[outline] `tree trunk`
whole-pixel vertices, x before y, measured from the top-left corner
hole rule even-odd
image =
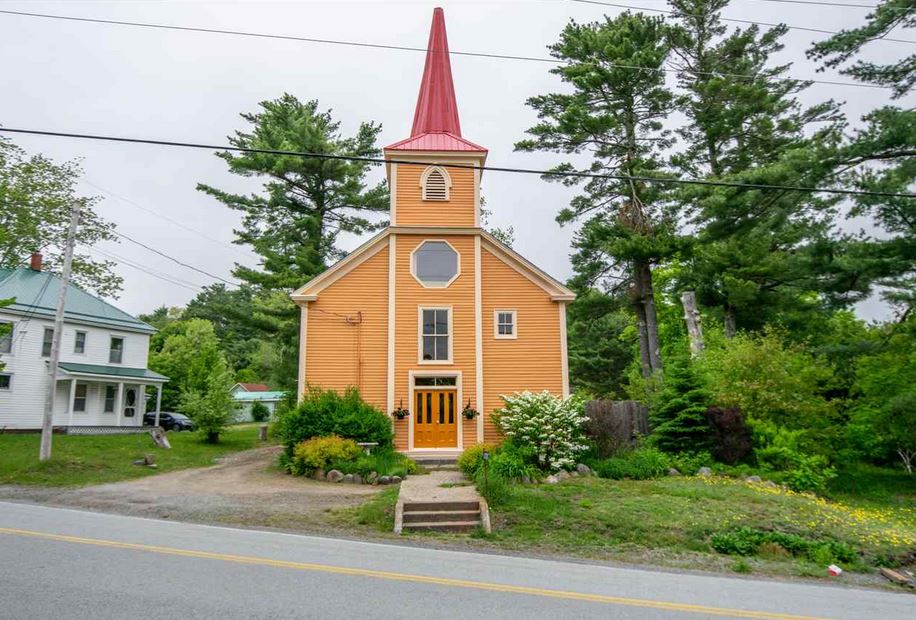
[[[649,366],[652,373],[661,372],[662,368],[658,330],[658,322],[654,299],[651,266],[646,262],[637,262],[634,267],[634,282],[637,298],[641,303],[645,325],[645,332]]]
[[[692,291],[686,291],[682,294],[681,299],[685,312],[684,316],[687,328],[690,344],[691,356],[696,357],[701,353],[704,348],[703,335],[700,320],[700,316],[697,307],[695,293]]]
[[[724,329],[726,338],[733,338],[736,334],[736,325],[735,308],[729,304],[724,305]]]
[[[649,353],[649,344],[648,333],[646,327],[646,321],[645,308],[640,296],[635,289],[631,292],[633,308],[637,319],[637,329],[639,341],[639,349],[642,374],[644,378],[648,379],[652,373],[651,359]]]

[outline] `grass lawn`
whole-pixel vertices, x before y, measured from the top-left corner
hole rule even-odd
[[[463,539],[470,544],[499,549],[675,567],[782,575],[825,576],[826,565],[835,562],[852,572],[872,572],[877,565],[916,564],[916,477],[898,479],[891,471],[877,470],[845,473],[850,482],[882,478],[894,482],[883,491],[872,486],[863,498],[853,486],[835,485],[831,500],[729,478],[669,477],[647,481],[618,481],[596,478],[572,478],[555,485],[516,485],[504,503],[491,508],[493,534],[478,533],[470,539],[441,533],[409,534],[426,538],[457,541]],[[713,537],[734,533],[739,527],[766,533],[783,532],[818,545],[831,540],[855,552],[855,560],[842,562],[823,550],[817,553],[792,555],[785,547],[770,543],[762,545],[754,555],[728,555],[717,552],[712,545]],[[350,523],[381,531],[390,530],[395,498],[385,493],[349,513]]]
[[[211,465],[220,456],[260,446],[257,424],[232,426],[222,435],[219,444],[202,443],[199,434],[188,432],[169,432],[168,437],[173,449],[165,450],[156,448],[148,434],[96,436],[53,435],[52,458],[44,463],[38,460],[40,434],[0,434],[0,484],[47,486],[82,486],[142,477],[161,472]],[[143,458],[145,454],[154,455],[157,469],[134,465],[132,461]]]

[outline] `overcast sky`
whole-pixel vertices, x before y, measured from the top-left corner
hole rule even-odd
[[[408,137],[424,58],[422,53],[62,21],[0,14],[0,124],[8,127],[223,144],[227,135],[245,126],[238,113],[255,110],[258,102],[290,92],[302,100],[318,99],[323,108],[330,108],[348,135],[362,120],[382,123],[381,146]],[[0,9],[398,45],[425,47],[433,6],[444,6],[451,50],[543,57],[568,19],[588,22],[624,9],[558,0],[428,2],[422,1],[333,2],[97,1],[28,2],[0,0]],[[230,175],[224,162],[207,151],[15,135],[18,145],[61,161],[80,157],[85,171],[84,192],[104,197],[97,210],[125,234],[228,280],[234,262],[256,265],[256,257],[246,248],[230,244],[240,216],[194,188],[200,182],[233,191],[254,191],[258,185]],[[558,163],[554,155],[513,153],[512,145],[536,119],[524,103],[527,97],[558,88],[545,63],[455,56],[451,59],[464,137],[490,148],[489,165],[543,168]],[[487,172],[482,183],[493,226],[515,226],[516,249],[557,278],[568,278],[571,229],[558,227],[553,217],[570,200],[570,191],[534,176]],[[118,271],[126,280],[118,305],[133,314],[188,303],[198,287],[214,281],[128,242],[98,246],[121,261]],[[868,9],[776,3],[762,0],[733,0],[724,16],[833,30],[860,25]],[[851,121],[888,100],[886,91],[815,84],[802,98],[807,105],[830,97],[843,102]],[[831,72],[819,74],[803,53],[820,34],[793,30],[784,39],[786,47],[779,60],[793,63],[791,75],[803,78],[850,80]],[[877,42],[868,48],[869,58],[890,60],[910,51],[908,44]],[[866,318],[886,317],[886,307],[874,300],[859,308]],[[129,262],[182,281],[184,286],[164,281],[130,267]],[[664,0],[620,0],[633,7],[668,8]],[[345,250],[356,246],[357,238],[342,239]],[[856,4],[874,4],[877,0],[836,0]]]

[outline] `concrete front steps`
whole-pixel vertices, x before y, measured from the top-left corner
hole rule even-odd
[[[479,501],[440,501],[438,502],[408,502],[403,504],[402,513],[402,529],[413,530],[430,530],[460,532],[472,531],[482,526],[481,515],[481,506]]]
[[[490,529],[489,509],[486,502],[464,476],[458,471],[446,469],[431,469],[428,474],[408,476],[399,486],[399,495],[395,510],[394,532],[400,534],[404,531],[427,531],[470,532],[480,528],[489,533]]]

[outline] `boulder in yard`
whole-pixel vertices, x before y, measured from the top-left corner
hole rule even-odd
[[[378,484],[383,485],[387,485],[391,483],[391,477],[390,477],[386,475],[383,475],[377,478],[379,479],[377,480]]]
[[[555,475],[550,475],[545,479],[545,483],[550,484],[555,484],[559,482],[559,478]]]
[[[355,484],[362,484],[363,482],[363,478],[358,474],[353,474],[352,478],[352,482]]]
[[[745,477],[745,481],[747,482],[756,483],[760,483],[762,482],[762,478],[760,476],[756,475],[753,475]]]
[[[712,475],[712,470],[708,467],[703,467],[699,468],[696,475],[704,477],[707,477]]]
[[[329,471],[326,475],[326,481],[334,483],[340,482],[344,479],[344,474],[338,470],[334,469]]]
[[[344,483],[353,483],[354,479],[354,475],[349,473],[344,475],[343,480]]]
[[[576,470],[579,474],[584,476],[591,475],[592,471],[590,467],[583,463],[579,463],[576,467]]]
[[[399,476],[395,475],[391,477],[391,483],[394,484],[399,484],[402,480],[403,479]]]
[[[376,481],[377,483],[379,477],[377,472],[373,471],[367,476],[366,480],[366,484],[376,484]]]
[[[667,474],[669,476],[679,476],[681,475],[680,471],[675,468],[672,467],[668,469]]]
[[[568,471],[564,470],[560,470],[556,475],[557,479],[560,481],[565,480],[571,477],[570,473]]]

